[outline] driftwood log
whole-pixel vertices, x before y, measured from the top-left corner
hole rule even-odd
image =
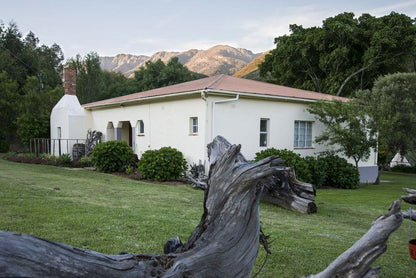
[[[293,211],[309,214],[317,212],[317,207],[314,201],[315,200],[316,192],[315,187],[311,184],[300,181],[296,179],[294,170],[290,167],[285,167],[281,171],[265,179],[261,182],[263,186],[261,198],[265,201]]]
[[[27,235],[10,232],[0,232],[0,277],[250,277],[254,263],[256,259],[260,241],[265,238],[260,232],[259,203],[262,186],[270,176],[287,173],[286,167],[281,167],[281,161],[275,157],[270,157],[255,163],[248,163],[240,153],[240,145],[231,145],[223,137],[216,137],[212,143],[207,146],[210,159],[210,168],[204,200],[204,211],[200,222],[184,245],[178,238],[169,239],[165,247],[165,254],[131,254],[107,255],[66,245]],[[398,200],[392,204],[387,214],[376,219],[368,232],[349,249],[341,255],[322,272],[308,277],[312,278],[353,277],[377,277],[378,268],[371,267],[371,263],[386,250],[386,243],[390,234],[400,226],[403,218]]]

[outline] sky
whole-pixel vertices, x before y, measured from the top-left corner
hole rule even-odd
[[[297,24],[305,27],[320,26],[325,18],[331,17],[343,12],[353,12],[357,17],[365,12],[377,17],[389,14],[393,11],[405,14],[416,19],[416,0],[351,0],[347,1],[331,0],[308,1],[292,0],[241,0],[237,1],[217,0],[200,1],[196,0],[111,0],[0,0],[0,22],[7,26],[11,21],[16,23],[24,37],[31,30],[40,40],[40,44],[51,45],[55,43],[61,46],[66,60],[78,54],[84,55],[92,51],[96,52],[101,56],[114,56],[118,54],[151,55],[158,51],[185,51],[191,49],[206,49],[219,44],[249,49],[255,53],[263,52],[274,48],[274,38],[289,33],[289,24]]]

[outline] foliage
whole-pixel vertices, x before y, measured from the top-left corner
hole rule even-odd
[[[7,26],[0,24],[0,109],[0,128],[6,141],[11,142],[15,142],[18,134],[23,143],[27,143],[31,137],[39,136],[35,134],[30,136],[31,131],[49,136],[49,132],[44,132],[44,127],[49,126],[49,116],[52,108],[62,94],[61,88],[60,90],[63,55],[59,46],[55,44],[49,47],[44,45],[39,45],[39,40],[31,31],[24,38],[15,23],[11,23]]]
[[[62,154],[62,155],[57,157],[56,160],[57,165],[61,166],[68,167],[72,165],[71,156],[68,154]]]
[[[302,181],[314,184],[316,187],[320,187],[324,186],[331,187],[348,189],[359,188],[359,172],[355,167],[347,162],[347,160],[331,153],[324,153],[315,158],[310,156],[303,158],[292,151],[286,149],[280,150],[273,148],[269,148],[267,149],[256,153],[255,161],[258,161],[264,158],[274,155],[279,157],[284,160],[284,166],[290,167],[294,167],[296,175],[296,178]]]
[[[7,153],[9,151],[10,147],[9,141],[8,143],[6,140],[5,140],[1,138],[1,135],[0,138],[0,153]]]
[[[99,170],[106,172],[124,172],[126,168],[134,163],[135,156],[130,146],[126,142],[122,141],[113,140],[111,141],[103,142],[98,144],[94,149],[91,156],[92,162]]]
[[[322,154],[317,157],[317,162],[325,169],[326,175],[325,182],[321,185],[324,186],[347,189],[355,189],[359,187],[359,173],[356,167],[351,164],[347,162],[347,160],[338,156],[334,154]]]
[[[304,159],[307,169],[310,171],[311,175],[311,179],[304,181],[310,183],[316,186],[316,188],[321,188],[321,187],[326,185],[327,176],[331,173],[327,173],[328,169],[328,168],[325,161],[321,158],[317,158],[312,156],[306,156]]]
[[[74,58],[70,58],[69,63],[70,67],[76,70],[76,84],[77,96],[81,104],[103,99],[100,97],[104,91],[103,77],[98,54],[94,52],[90,52],[83,58],[79,54]]]
[[[143,91],[161,87],[175,84],[196,79],[197,77],[184,66],[180,63],[178,57],[174,57],[165,65],[160,59],[155,62],[147,61],[144,66],[140,67],[139,70],[135,72],[135,79],[137,83],[139,91]]]
[[[290,25],[291,34],[275,38],[276,47],[259,67],[261,76],[274,83],[298,88],[339,95],[350,96],[358,89],[367,89],[371,88],[375,79],[380,75],[401,71],[415,71],[416,43],[414,39],[416,32],[415,20],[406,15],[393,12],[391,14],[377,18],[368,14],[363,14],[356,19],[353,13],[342,13],[324,20],[322,26],[306,28],[296,24]]]
[[[92,161],[91,157],[83,156],[79,161],[80,166],[83,167],[90,167],[94,165],[92,162]]]
[[[160,181],[175,180],[184,175],[187,168],[187,164],[184,158],[182,153],[176,149],[171,147],[163,147],[157,150],[147,150],[142,156],[138,164],[138,169],[142,177],[148,179]]]
[[[397,73],[384,76],[377,79],[372,90],[366,90],[358,92],[359,98],[366,106],[373,120],[372,130],[374,134],[378,134],[379,144],[385,149],[387,159],[383,162],[388,163],[397,152],[406,157],[407,153],[416,149],[416,137],[412,135],[416,134],[416,73]]]
[[[358,169],[358,161],[369,158],[372,148],[376,148],[377,144],[377,140],[374,134],[370,132],[371,127],[371,123],[370,119],[363,108],[353,101],[346,102],[336,101],[329,102],[323,101],[319,101],[310,105],[307,110],[318,120],[325,125],[325,130],[314,138],[317,143],[339,147],[336,151],[341,153],[347,157],[354,159],[356,168]]]
[[[392,166],[391,171],[395,172],[410,173],[416,174],[416,166],[399,165],[397,165],[393,167]]]
[[[257,152],[255,157],[255,161],[258,161],[264,158],[274,155],[284,160],[284,166],[291,167],[295,168],[296,177],[300,180],[307,182],[312,179],[311,173],[306,164],[304,159],[298,154],[292,151],[285,149],[281,149],[270,148]]]

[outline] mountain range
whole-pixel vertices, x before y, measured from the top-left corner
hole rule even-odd
[[[119,72],[128,77],[133,77],[136,70],[145,65],[146,61],[156,62],[159,59],[166,63],[173,57],[178,57],[179,61],[191,71],[208,76],[219,74],[225,74],[232,75],[239,71],[252,61],[264,53],[254,53],[249,50],[241,48],[236,48],[225,45],[217,45],[205,50],[193,49],[181,52],[175,52],[161,51],[157,52],[151,56],[142,55],[120,54],[113,57],[100,57],[101,67],[103,70],[110,71]]]

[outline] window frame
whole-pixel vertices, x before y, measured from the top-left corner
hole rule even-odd
[[[137,123],[137,135],[139,136],[143,136],[145,135],[144,122],[143,120],[138,120]]]
[[[314,148],[313,143],[313,125],[314,121],[300,120],[295,120],[294,123],[294,149],[312,149]],[[303,123],[303,128],[302,126]]]
[[[259,138],[259,147],[266,147],[266,149],[269,145],[270,123],[270,119],[268,118],[260,118]],[[266,130],[262,130],[262,122],[265,121],[266,123]],[[265,140],[262,140],[262,134],[264,138],[264,134],[265,136]],[[264,141],[265,141],[265,144],[261,142]]]
[[[190,117],[189,120],[189,135],[192,136],[197,136],[199,132],[199,124],[198,117]]]

